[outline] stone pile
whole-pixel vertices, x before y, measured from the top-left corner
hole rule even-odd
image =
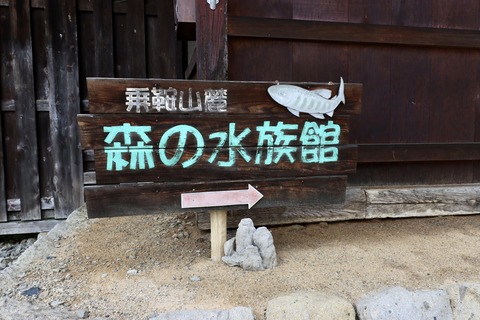
[[[36,241],[36,238],[28,238],[20,241],[10,241],[0,242],[0,271],[11,265],[26,249]]]
[[[230,266],[239,266],[248,271],[259,271],[274,268],[277,264],[277,260],[275,248],[271,232],[266,227],[255,228],[252,219],[246,218],[240,221],[235,237],[227,241],[224,246],[224,256],[221,260]]]
[[[480,319],[480,284],[463,284],[461,285],[452,285],[442,289],[410,291],[402,287],[392,287],[381,291],[368,294],[354,304],[334,294],[329,294],[313,292],[305,292],[295,293],[279,297],[268,302],[265,315],[265,320],[298,320],[302,319],[319,320],[388,320],[392,319],[399,320],[425,319],[447,320]]]

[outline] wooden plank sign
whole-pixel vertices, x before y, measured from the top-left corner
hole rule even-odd
[[[94,150],[96,181],[97,185],[87,186],[85,191],[89,217],[97,217],[166,212],[175,209],[220,206],[244,208],[251,202],[245,202],[243,190],[256,189],[264,196],[256,202],[255,207],[285,206],[291,203],[337,203],[343,201],[346,187],[346,175],[356,171],[356,146],[348,144],[348,117],[360,112],[362,85],[356,84],[332,83],[325,84],[315,83],[278,84],[270,82],[193,81],[149,79],[105,79],[93,78],[87,80],[90,114],[78,115],[82,147]],[[334,111],[325,106],[337,100],[340,104]],[[282,95],[294,100],[293,108],[290,101],[284,101]],[[283,89],[293,90],[285,95]],[[197,200],[198,206],[192,205]]]

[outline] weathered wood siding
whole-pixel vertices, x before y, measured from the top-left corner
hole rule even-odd
[[[88,112],[86,76],[120,77],[153,77],[178,78],[181,73],[181,45],[176,38],[173,1],[148,1],[0,0],[0,224],[0,234],[6,234],[43,231],[51,228],[55,219],[62,219],[83,203],[83,171],[91,166],[88,152],[83,158],[88,161],[83,163],[76,119],[77,113]]]
[[[312,0],[289,0],[271,1],[229,0],[227,5],[228,75],[229,80],[336,81],[342,75],[347,82],[364,84],[362,113],[351,120],[350,142],[359,144],[357,173],[349,177],[349,185],[401,185],[474,183],[480,181],[480,7],[479,1],[469,0],[412,1]]]

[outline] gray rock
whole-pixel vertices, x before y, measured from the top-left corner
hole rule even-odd
[[[432,319],[441,320],[446,320],[453,319],[452,311],[448,294],[445,290],[419,291],[411,292],[401,287],[393,287],[380,292],[371,294],[362,299],[357,302],[356,307],[357,313],[359,320],[379,320],[384,319],[407,320],[415,319],[422,320]]]
[[[273,244],[273,238],[269,230],[265,227],[255,228],[251,219],[248,218],[240,220],[239,227],[236,233],[236,237],[229,240],[224,244],[224,251],[225,255],[221,260],[230,266],[241,266],[244,270],[255,271],[259,271],[275,267],[277,263],[275,248]]]
[[[243,269],[247,271],[260,271],[264,270],[262,259],[260,255],[259,250],[256,246],[251,245],[245,249],[245,253],[244,258],[242,264]]]
[[[245,218],[240,221],[240,222],[237,230],[235,239],[236,247],[236,252],[240,254],[244,252],[247,247],[253,245],[253,234],[256,230],[254,226],[253,221],[249,218]]]
[[[235,250],[235,237],[233,237],[225,242],[224,247],[224,256],[230,256],[234,254]]]
[[[153,317],[148,320],[254,320],[255,318],[251,309],[244,307],[238,307],[228,310],[196,310],[176,311],[167,313],[163,313],[154,317]]]
[[[242,266],[242,264],[244,259],[244,255],[239,255],[234,252],[232,255],[222,257],[222,261],[227,264],[227,265],[232,267],[237,266]]]
[[[76,317],[79,319],[87,319],[89,316],[89,311],[81,309],[76,312]]]
[[[5,269],[8,265],[7,260],[5,259],[0,258],[0,270],[1,270]]]
[[[56,308],[65,303],[64,301],[55,300],[51,302],[50,305],[52,308]]]
[[[264,268],[267,269],[276,267],[277,263],[276,250],[273,241],[273,237],[270,231],[265,227],[260,227],[253,233],[253,241],[256,247],[258,247],[262,262]]]
[[[447,292],[449,293],[451,305],[453,313],[453,319],[458,320],[468,319],[469,320],[480,320],[480,284],[470,283],[471,284],[466,284],[451,286],[447,287]]]
[[[266,320],[302,320],[306,319],[313,320],[355,320],[355,310],[351,303],[344,299],[335,295],[311,292],[299,292],[292,294],[279,297],[269,301],[267,304],[266,315]]]
[[[22,292],[21,295],[28,297],[38,296],[41,292],[42,290],[38,287],[32,287]]]

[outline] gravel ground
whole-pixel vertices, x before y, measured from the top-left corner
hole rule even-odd
[[[280,295],[301,291],[335,293],[354,303],[370,292],[394,286],[401,286],[411,290],[440,288],[448,284],[480,283],[479,265],[480,215],[413,219],[353,221],[277,227],[271,228],[278,256],[278,267],[272,270],[251,272],[210,261],[209,233],[196,229],[192,216],[178,213],[165,216],[139,216],[105,219],[86,219],[85,207],[71,214],[66,223],[60,224],[47,234],[43,234],[10,266],[0,272],[0,319],[150,319],[163,312],[193,309],[228,309],[238,306],[251,307],[258,320],[262,319],[268,301]]]

